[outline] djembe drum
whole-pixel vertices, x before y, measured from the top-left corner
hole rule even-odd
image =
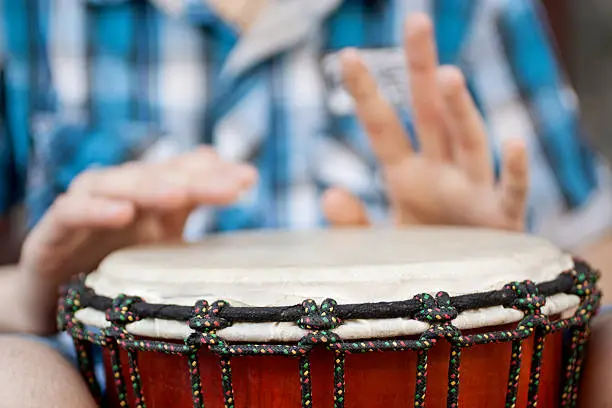
[[[251,233],[213,237],[197,244],[138,247],[116,252],[102,262],[98,270],[69,287],[60,303],[60,326],[74,338],[82,372],[96,398],[101,396],[93,375],[90,351],[94,344],[103,348],[107,370],[107,401],[113,407],[241,407],[258,408],[325,407],[429,407],[572,406],[576,403],[584,347],[587,340],[589,320],[596,310],[600,296],[595,284],[597,274],[544,240],[519,234],[470,229],[418,228],[403,230],[381,230]]]

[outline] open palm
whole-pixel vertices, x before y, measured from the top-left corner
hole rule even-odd
[[[419,14],[408,18],[405,42],[415,126],[419,138],[420,152],[416,153],[393,107],[380,93],[374,80],[356,50],[344,50],[342,61],[345,84],[355,101],[357,115],[369,138],[386,180],[386,185],[396,222],[402,224],[463,225],[518,230],[524,229],[525,207],[528,179],[525,147],[521,139],[511,140],[503,145],[501,178],[499,182],[495,179],[492,156],[484,123],[469,93],[462,73],[455,67],[438,65],[437,56],[432,24],[428,17]],[[363,204],[349,193],[334,187],[324,197],[324,210],[332,225],[362,225],[369,224]]]

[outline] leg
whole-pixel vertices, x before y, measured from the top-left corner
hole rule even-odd
[[[612,406],[612,374],[611,370],[612,366],[612,313],[608,312],[598,316],[593,320],[591,337],[587,350],[583,376],[580,391],[580,406],[586,408],[606,408]]]
[[[63,357],[49,346],[36,341],[15,336],[0,336],[0,408],[9,407],[44,407],[93,408],[95,404],[89,393],[87,386],[76,369]]]

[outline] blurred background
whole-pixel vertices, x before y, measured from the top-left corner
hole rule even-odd
[[[612,0],[544,0],[554,32],[559,44],[560,50],[571,80],[580,98],[584,122],[595,146],[610,159],[612,159],[612,103]]]

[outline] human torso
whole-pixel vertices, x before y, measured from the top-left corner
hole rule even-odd
[[[32,192],[29,197],[34,220],[77,174],[93,166],[113,165],[130,160],[162,158],[204,143],[213,145],[224,158],[253,162],[261,171],[258,186],[233,207],[219,210],[203,209],[195,213],[186,234],[196,239],[207,231],[253,228],[307,228],[322,224],[318,197],[328,186],[344,186],[364,199],[375,218],[384,219],[387,207],[382,181],[366,137],[355,118],[351,101],[342,88],[336,52],[348,46],[360,48],[386,96],[396,105],[408,129],[413,130],[401,46],[403,17],[412,11],[429,11],[436,23],[441,63],[461,65],[476,99],[490,126],[493,149],[511,132],[508,123],[515,123],[527,138],[535,132],[508,70],[500,64],[501,43],[484,6],[476,10],[473,2],[417,1],[412,2],[379,0],[309,2],[301,0],[269,2],[245,30],[219,18],[210,7],[172,8],[183,1],[73,1],[55,0],[48,13],[32,11],[48,19],[48,37],[35,39],[25,52],[7,63],[7,74],[18,68],[20,57],[42,62],[48,56],[49,66],[33,64],[28,81],[41,85],[24,93],[28,99],[28,145],[16,146],[24,178]],[[559,193],[536,188],[531,198],[533,214]],[[549,170],[535,168],[534,179],[551,186]]]

